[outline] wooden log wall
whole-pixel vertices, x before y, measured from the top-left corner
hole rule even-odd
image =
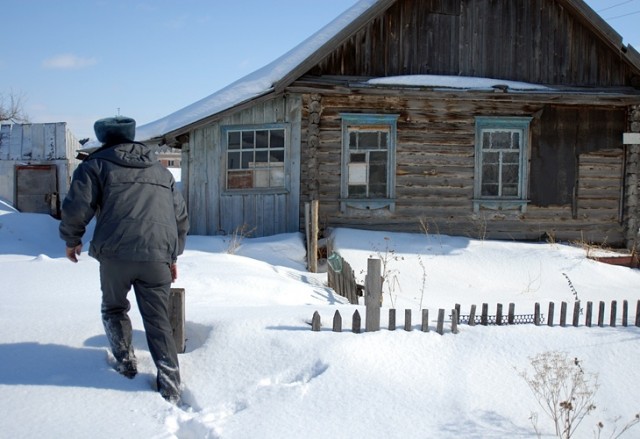
[[[640,204],[640,144],[627,145],[626,154],[625,181],[625,199],[623,215],[626,226],[625,234],[627,247],[636,251],[640,250]],[[634,133],[640,133],[640,105],[633,105],[629,109],[628,131]]]
[[[317,166],[313,173],[302,169],[302,187],[317,187],[317,195],[320,202],[320,227],[352,227],[370,229],[421,232],[421,219],[428,226],[429,232],[483,238],[529,240],[543,239],[576,240],[619,246],[624,246],[623,227],[621,223],[621,184],[623,157],[622,148],[600,150],[610,144],[600,145],[603,137],[594,132],[580,132],[580,138],[593,143],[579,156],[577,198],[564,204],[541,206],[529,203],[525,212],[483,210],[474,214],[472,203],[474,190],[475,116],[532,116],[544,111],[550,104],[507,102],[494,103],[481,100],[426,100],[410,96],[395,95],[327,94],[320,98],[305,96],[303,107],[303,126],[302,163],[306,163],[312,150]],[[396,159],[396,198],[395,213],[385,209],[340,211],[341,127],[341,112],[399,114]],[[321,103],[321,118],[317,128],[318,147],[311,149],[305,147],[309,124],[309,102]],[[303,193],[301,202],[308,201],[309,194]],[[533,149],[538,139],[532,138]],[[561,118],[561,109],[554,109]],[[538,118],[533,123],[541,123]]]

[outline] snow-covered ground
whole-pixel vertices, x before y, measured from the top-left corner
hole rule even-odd
[[[603,437],[608,437],[615,425],[619,429],[640,410],[640,327],[586,327],[570,328],[524,325],[505,327],[460,326],[460,334],[436,334],[432,320],[430,333],[421,332],[418,319],[421,303],[434,319],[439,307],[449,309],[459,302],[464,312],[472,304],[516,303],[516,313],[531,313],[536,300],[546,309],[548,300],[573,302],[575,293],[585,303],[626,299],[635,318],[640,271],[591,261],[580,246],[484,241],[438,235],[430,236],[337,229],[333,244],[351,262],[360,281],[369,256],[386,258],[394,292],[384,295],[382,326],[386,328],[387,309],[392,303],[398,310],[398,328],[402,328],[405,307],[413,310],[414,329],[353,334],[349,329],[355,308],[326,287],[326,275],[306,272],[302,235],[290,234],[244,240],[234,253],[227,253],[233,242],[224,237],[189,236],[185,254],[179,260],[179,279],[174,286],[186,288],[187,351],[180,356],[187,409],[169,405],[153,389],[155,370],[149,356],[137,307],[133,306],[134,340],[141,372],[133,381],[119,376],[107,363],[107,345],[100,319],[98,263],[83,253],[78,264],[68,262],[57,234],[58,222],[47,215],[17,213],[7,204],[0,204],[0,269],[2,286],[0,300],[0,436],[8,438],[337,438],[519,438],[536,437],[529,416],[539,411],[539,426],[546,438],[553,436],[553,425],[545,418],[520,372],[530,368],[530,357],[549,351],[565,352],[571,358],[577,357],[585,371],[598,374],[600,386],[595,397],[597,409],[586,418],[574,438],[593,437],[596,422],[604,421]],[[331,332],[331,320],[336,309],[343,315],[344,333]],[[324,326],[320,332],[312,332],[308,323],[314,311],[320,312]],[[640,426],[623,437],[640,437]]]

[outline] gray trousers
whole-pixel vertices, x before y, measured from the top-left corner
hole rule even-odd
[[[131,306],[127,298],[128,291],[133,287],[140,313],[142,317],[149,350],[157,369],[157,380],[158,390],[164,394],[179,394],[180,378],[178,356],[168,312],[168,304],[172,279],[169,264],[160,262],[140,262],[109,260],[101,260],[100,265],[100,277],[102,293],[102,304],[101,309],[104,328],[114,356],[118,362],[134,359],[132,340],[132,327],[128,312]]]

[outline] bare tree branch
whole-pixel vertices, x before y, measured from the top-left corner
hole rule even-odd
[[[17,94],[11,91],[8,96],[0,94],[0,122],[23,123],[29,123],[29,118],[24,112],[23,103],[25,97],[21,94]]]

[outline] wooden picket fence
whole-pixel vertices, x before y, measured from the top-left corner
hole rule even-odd
[[[618,314],[618,301],[612,300],[608,315],[606,311],[606,304],[603,300],[598,303],[597,314],[594,313],[594,303],[590,301],[586,303],[586,311],[581,308],[581,301],[574,302],[572,313],[568,315],[569,306],[567,302],[562,302],[557,322],[555,318],[555,302],[549,302],[547,315],[542,314],[540,303],[535,303],[533,314],[515,314],[515,304],[509,304],[507,313],[503,314],[503,304],[497,304],[496,314],[489,314],[487,303],[482,304],[481,312],[476,315],[476,305],[471,306],[469,314],[460,314],[460,305],[456,304],[446,319],[444,309],[439,309],[437,318],[435,322],[435,331],[442,335],[445,331],[445,323],[450,323],[451,333],[455,334],[459,333],[459,326],[465,324],[469,326],[487,326],[491,325],[502,326],[532,324],[536,326],[585,327],[614,327],[618,326],[619,318],[621,326],[626,327],[631,324],[640,327],[640,299],[636,305],[635,318],[630,318],[628,300],[622,300],[621,305],[621,315]],[[370,332],[379,330],[379,309],[372,312],[367,308],[367,319],[365,331]],[[361,316],[359,310],[355,310],[352,317],[351,331],[355,333],[363,332]],[[430,332],[429,309],[421,309],[421,316],[420,331],[425,332]],[[413,331],[412,309],[404,309],[404,331]],[[337,309],[333,316],[332,332],[342,332],[342,326],[343,318]],[[397,329],[396,319],[397,309],[389,309],[388,324],[388,330],[393,331]],[[322,326],[320,314],[316,311],[313,315],[311,322],[312,331],[320,331]],[[374,315],[378,312],[377,324],[369,324],[369,316]],[[584,315],[583,324],[580,316]]]
[[[332,252],[327,259],[328,271],[327,269],[328,282],[328,286],[334,290],[338,294],[348,299],[351,304],[358,304],[358,297],[362,295],[362,289],[356,282],[353,269],[338,253]]]
[[[475,304],[470,306],[469,314],[462,314],[460,305],[456,304],[448,316],[452,333],[457,334],[459,324],[465,324],[472,326],[531,324],[538,326],[546,325],[552,327],[557,324],[561,327],[580,326],[581,316],[584,315],[584,327],[594,326],[604,327],[607,321],[606,302],[600,301],[597,305],[597,316],[594,312],[594,302],[588,301],[584,310],[580,301],[575,301],[570,316],[568,302],[560,302],[559,321],[555,322],[556,306],[554,302],[549,302],[545,319],[540,303],[535,303],[533,314],[516,314],[514,302],[509,304],[506,313],[502,304],[497,304],[495,314],[489,314],[489,304],[483,303],[479,313]],[[346,261],[335,252],[329,258],[329,268],[328,272],[329,286],[348,299],[351,304],[358,304],[358,296],[364,296],[366,309],[365,332],[380,330],[380,313],[382,293],[381,264],[380,259],[369,259],[364,288],[357,286],[352,268]],[[618,323],[618,301],[612,300],[609,309],[608,326],[615,327]],[[622,313],[620,319],[622,327],[628,326],[630,320],[629,303],[626,299],[621,302]],[[352,332],[358,333],[362,332],[362,319],[357,309],[352,316]],[[445,320],[445,309],[439,309],[435,330],[440,334],[444,334]],[[421,312],[422,321],[420,327],[423,332],[429,332],[429,310],[424,308]],[[342,332],[342,317],[337,310],[333,318],[332,331]],[[396,309],[389,309],[388,330],[396,330]],[[319,331],[322,325],[319,313],[316,311],[312,317],[311,326],[313,331]],[[411,309],[405,309],[404,329],[408,331],[412,330]],[[640,327],[640,299],[636,305],[635,319],[630,319],[636,327]]]

